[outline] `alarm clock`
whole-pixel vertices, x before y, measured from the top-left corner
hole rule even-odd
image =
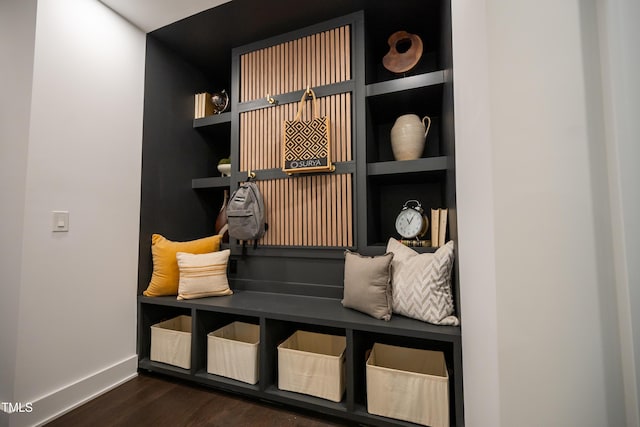
[[[395,223],[395,227],[399,235],[406,239],[418,239],[426,234],[429,224],[428,218],[424,213],[423,209],[419,201],[415,200],[409,200],[405,202],[403,207],[397,217]]]

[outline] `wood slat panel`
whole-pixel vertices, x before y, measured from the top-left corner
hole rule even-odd
[[[240,113],[240,136],[241,170],[256,170],[278,168],[282,167],[283,120],[293,120],[297,112],[297,102]],[[330,122],[331,156],[333,162],[352,161],[351,105],[351,95],[347,93],[319,98],[317,104],[320,116],[329,116]],[[303,120],[312,120],[311,101],[308,101],[303,111]]]
[[[247,53],[240,56],[240,102],[246,102],[264,98],[268,94],[273,96],[304,89],[308,86],[315,87],[348,80],[350,79],[350,33],[349,25],[337,28]]]
[[[266,217],[270,227],[260,243],[265,246],[293,246],[338,247],[353,246],[353,197],[352,174],[327,174],[310,176],[295,176],[285,179],[257,181],[265,199]],[[240,103],[264,98],[267,94],[274,96],[351,79],[350,26],[344,26],[240,55]],[[240,113],[239,162],[241,171],[282,168],[282,133],[284,120],[291,120],[296,116],[298,106],[296,102]],[[329,116],[332,162],[352,161],[352,106],[350,93],[343,93],[318,99],[319,116]],[[313,118],[310,101],[305,106],[303,121]]]
[[[352,188],[352,175],[348,174],[304,176],[285,179],[257,181],[265,202],[266,218],[270,228],[259,243],[263,246],[346,247],[353,246],[353,219]]]

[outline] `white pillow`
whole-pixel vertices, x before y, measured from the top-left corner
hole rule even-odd
[[[453,299],[451,287],[451,274],[454,258],[454,242],[450,241],[435,252],[420,254],[390,237],[387,248],[387,252],[392,252],[394,256],[392,262],[392,312],[431,323],[441,325],[459,325],[459,320],[453,315],[454,311]]]
[[[233,293],[229,287],[227,276],[227,264],[230,253],[230,249],[203,254],[193,254],[182,252],[177,252],[176,257],[179,270],[178,300],[200,298],[204,297],[230,295]]]

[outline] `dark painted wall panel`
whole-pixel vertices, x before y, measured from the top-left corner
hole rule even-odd
[[[220,202],[215,194],[194,192],[191,187],[191,180],[195,177],[211,175],[217,163],[215,151],[202,133],[193,130],[194,92],[205,90],[209,86],[206,78],[196,69],[152,38],[147,37],[147,50],[142,158],[142,179],[138,287],[140,292],[146,288],[152,272],[150,241],[152,233],[159,233],[171,240],[188,240],[212,234],[214,230],[213,221]]]

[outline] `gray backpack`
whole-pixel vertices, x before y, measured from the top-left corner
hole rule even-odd
[[[244,248],[247,240],[254,240],[254,248],[257,247],[257,242],[264,234],[267,228],[265,217],[264,203],[262,195],[256,184],[252,182],[247,182],[241,184],[237,190],[233,193],[228,203],[227,210],[228,231],[230,238],[242,240]]]

